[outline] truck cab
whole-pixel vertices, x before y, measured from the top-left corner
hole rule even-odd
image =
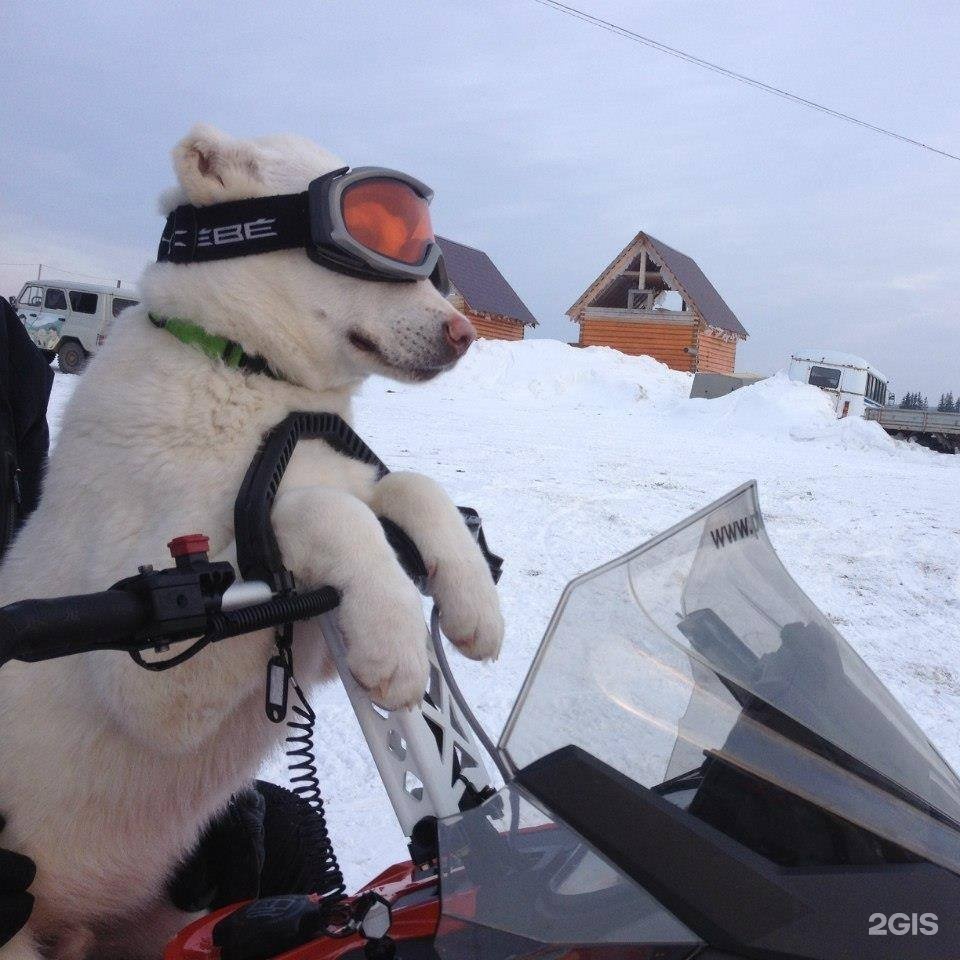
[[[50,361],[57,358],[60,371],[67,373],[79,373],[106,338],[110,326],[121,311],[140,302],[135,291],[118,287],[53,280],[39,280],[26,283],[13,304],[31,339]]]

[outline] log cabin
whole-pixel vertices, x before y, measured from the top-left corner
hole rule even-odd
[[[749,336],[745,329],[694,260],[641,231],[596,279],[566,313],[580,328],[578,346],[605,345],[633,355],[646,354],[677,370],[688,372],[734,373],[737,344]]]
[[[526,328],[537,326],[537,321],[486,253],[476,249],[439,236],[437,238],[451,283],[450,301],[471,320],[481,338],[507,340],[523,340]]]

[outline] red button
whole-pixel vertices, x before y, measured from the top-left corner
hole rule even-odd
[[[184,556],[191,556],[209,553],[209,538],[202,534],[191,534],[174,538],[167,545],[174,559]]]

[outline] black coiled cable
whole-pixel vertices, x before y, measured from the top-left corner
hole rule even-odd
[[[310,849],[312,861],[311,870],[313,891],[332,903],[345,895],[346,886],[329,835],[319,780],[314,742],[316,715],[299,684],[291,674],[290,683],[299,702],[292,705],[294,717],[286,721],[290,734],[286,739],[290,782],[293,792],[309,805],[314,814],[311,826]]]

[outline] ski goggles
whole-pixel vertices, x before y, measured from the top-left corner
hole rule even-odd
[[[401,172],[379,167],[343,168],[314,179],[304,193],[229,201],[208,206],[181,205],[169,214],[158,250],[157,261],[184,264],[232,258],[287,249],[303,248],[312,261],[346,275],[375,281],[406,282],[429,279],[444,296],[450,291],[441,251],[434,235],[429,210],[434,191],[418,180]]]

